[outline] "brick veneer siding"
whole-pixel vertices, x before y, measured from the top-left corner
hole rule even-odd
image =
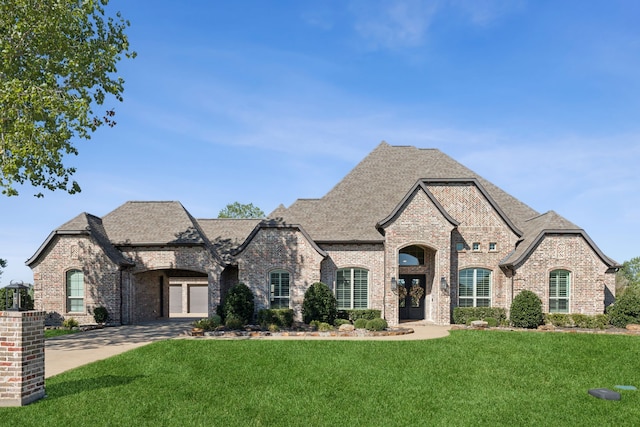
[[[608,292],[611,296],[615,296],[615,274],[607,273],[608,268],[581,235],[551,235],[545,237],[522,265],[517,266],[514,277],[513,290],[514,296],[524,289],[528,289],[536,293],[541,299],[543,303],[543,311],[549,312],[549,273],[554,270],[561,269],[570,271],[570,301],[569,312],[593,315],[603,313],[605,308],[605,297]]]
[[[269,273],[274,270],[287,270],[290,274],[290,306],[294,311],[295,320],[302,320],[302,305],[305,292],[310,285],[320,280],[320,265],[323,258],[301,232],[294,228],[278,228],[262,228],[258,232],[237,257],[239,275],[238,280],[250,288],[254,294],[256,311],[260,309],[270,307],[270,290]]]
[[[425,304],[431,304],[429,311],[430,320],[437,324],[450,324],[449,295],[439,290],[439,277],[445,277],[451,284],[450,256],[451,236],[454,226],[447,220],[422,190],[418,190],[407,202],[393,222],[387,225],[385,229],[385,298],[386,302],[385,315],[386,319],[390,325],[397,325],[399,320],[398,303],[398,298],[391,290],[391,278],[399,279],[399,250],[407,246],[416,245],[432,249],[426,252],[431,259],[434,271],[433,276],[438,283],[427,284],[427,290],[431,287],[432,291],[430,295],[425,295]]]
[[[322,264],[321,281],[326,284],[333,290],[335,296],[335,285],[338,269],[347,268],[362,268],[369,271],[368,282],[369,289],[368,302],[368,307],[372,309],[377,309],[384,313],[384,244],[323,244],[321,248],[329,254]]]
[[[177,246],[170,247],[129,248],[123,251],[124,256],[132,260],[136,263],[135,267],[126,270],[124,284],[124,317],[127,323],[137,323],[162,317],[169,317],[169,279],[173,271],[191,271],[208,276],[209,298],[208,307],[210,315],[214,313],[220,299],[220,278],[223,268],[203,246]]]
[[[44,321],[46,313],[42,311],[31,311],[23,312],[5,311],[0,313],[0,406],[22,406],[44,397],[45,393],[45,365],[44,342]]]
[[[91,238],[87,236],[59,236],[49,246],[36,263],[31,266],[34,278],[34,297],[35,309],[48,312],[47,323],[56,323],[62,318],[68,318],[72,317],[82,323],[93,323],[93,308],[100,306],[107,308],[113,322],[120,323],[119,273],[118,266],[107,257],[100,246]],[[67,312],[66,285],[66,273],[74,268],[84,272],[84,312]]]
[[[427,187],[447,212],[460,223],[453,235],[451,246],[452,271],[451,290],[451,309],[458,305],[458,271],[469,268],[482,268],[491,270],[492,274],[491,289],[491,306],[496,307],[509,308],[511,302],[510,295],[510,289],[511,281],[499,267],[500,262],[514,249],[518,236],[509,227],[503,219],[476,186],[470,183],[456,183],[452,184],[432,184]],[[456,247],[459,242],[465,246],[463,251],[457,251]],[[489,251],[489,243],[496,243],[496,250]],[[478,251],[473,251],[473,243],[479,243],[480,247]]]

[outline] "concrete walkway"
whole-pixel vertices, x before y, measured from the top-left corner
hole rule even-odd
[[[96,361],[101,360],[156,341],[178,338],[190,338],[191,323],[195,319],[179,318],[146,323],[137,325],[128,325],[116,327],[111,327],[62,336],[45,340],[45,379],[71,369]],[[415,333],[393,336],[371,337],[263,337],[251,339],[282,340],[325,340],[329,339],[346,340],[419,340],[448,337],[450,326],[442,326],[428,325],[423,322],[402,323],[401,326],[412,328]],[[192,338],[196,339],[208,339],[206,338]]]

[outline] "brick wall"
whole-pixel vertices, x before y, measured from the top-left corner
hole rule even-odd
[[[615,295],[615,274],[607,273],[608,268],[592,249],[585,239],[579,235],[553,235],[545,237],[535,250],[516,271],[514,278],[514,285],[513,294],[517,295],[522,289],[528,289],[536,293],[541,299],[543,303],[543,311],[548,312],[549,304],[549,273],[554,270],[561,269],[570,271],[570,312],[594,315],[603,313],[605,308],[605,296],[607,290],[611,295]]]
[[[335,283],[338,269],[347,268],[362,268],[369,271],[369,308],[384,311],[384,248],[383,244],[326,244],[321,247],[328,253],[328,257],[323,261],[322,265],[321,280],[335,291]]]
[[[118,267],[105,255],[100,246],[87,236],[58,236],[49,246],[46,251],[37,263],[31,267],[34,275],[34,295],[35,309],[46,311],[48,315],[46,322],[50,324],[58,323],[63,318],[73,317],[81,323],[93,323],[93,308],[100,306],[106,307],[113,322],[120,322],[119,310],[120,304]],[[84,310],[80,312],[67,312],[66,283],[66,273],[74,268],[84,272]]]
[[[290,306],[294,311],[296,320],[302,320],[302,305],[306,289],[314,283],[320,281],[320,264],[323,258],[301,232],[294,228],[261,228],[251,241],[237,258],[240,282],[248,286],[254,292],[256,310],[270,307],[270,291],[269,274],[272,270],[280,269],[290,272]]]
[[[0,406],[22,406],[44,397],[45,393],[44,322],[46,312],[38,311],[17,312],[11,311],[0,312]]]

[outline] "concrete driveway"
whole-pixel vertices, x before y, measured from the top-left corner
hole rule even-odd
[[[96,361],[101,360],[150,343],[156,341],[169,339],[190,337],[191,324],[194,318],[174,318],[140,324],[111,327],[62,336],[45,340],[45,379],[71,369]],[[424,340],[444,337],[449,335],[450,326],[438,326],[426,324],[422,322],[402,323],[402,326],[412,328],[415,332],[406,335],[371,337],[353,337],[349,338],[331,337],[263,337],[256,339],[281,339],[298,340],[302,339],[325,340],[329,339],[348,340]],[[209,339],[197,337],[192,339]]]
[[[196,319],[188,318],[174,318],[134,325],[128,325],[94,330],[52,338],[45,340],[45,379],[63,372],[95,361],[104,359],[147,344],[156,341],[187,336],[191,328],[191,323]]]

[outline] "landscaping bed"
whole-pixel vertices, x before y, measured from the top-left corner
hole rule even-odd
[[[192,331],[192,336],[198,336],[220,338],[232,338],[247,337],[251,338],[274,337],[369,337],[394,336],[410,334],[415,331],[411,328],[391,328],[381,331],[371,331],[364,329],[356,329],[349,331],[340,330],[322,331],[298,330],[286,330],[274,332],[270,331],[256,330],[250,328],[247,330],[226,330],[204,331],[201,335]]]

